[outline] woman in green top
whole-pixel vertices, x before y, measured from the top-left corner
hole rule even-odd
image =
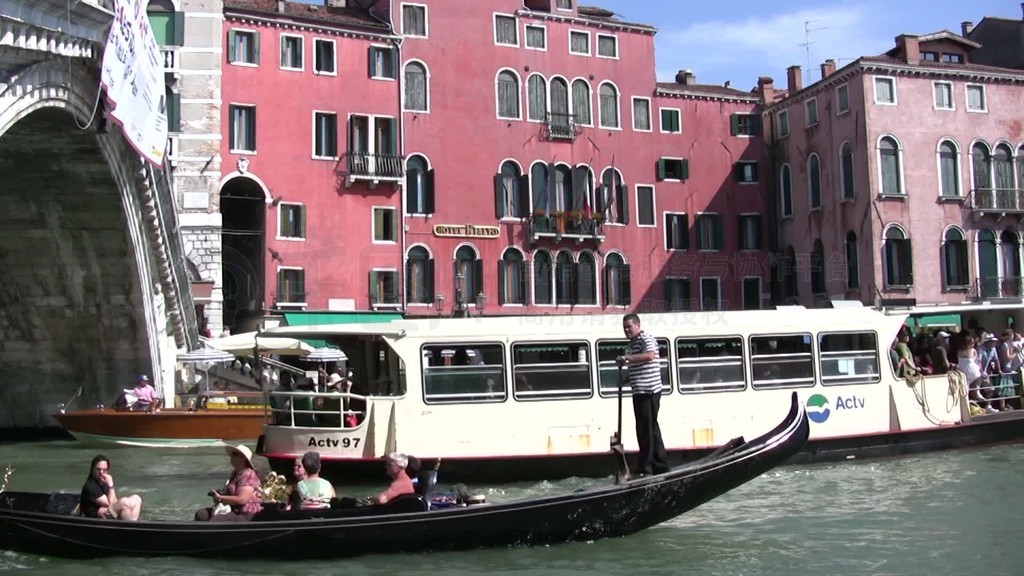
[[[896,372],[898,377],[903,377],[917,375],[919,371],[916,365],[913,354],[909,347],[910,333],[906,330],[900,330],[895,348],[899,359]]]
[[[321,469],[320,456],[318,452],[311,451],[304,454],[301,459],[297,459],[293,470],[297,481],[291,495],[290,509],[316,509],[329,508],[331,500],[337,496],[332,483],[318,476]]]

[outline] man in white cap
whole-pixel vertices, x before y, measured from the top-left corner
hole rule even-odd
[[[950,365],[949,360],[949,333],[944,331],[940,331],[935,335],[935,339],[930,352],[933,374],[944,374],[948,373]]]
[[[391,485],[384,491],[371,499],[376,504],[384,504],[402,495],[416,493],[412,481],[406,471],[408,464],[408,457],[403,454],[393,452],[384,457],[388,476],[392,479]]]
[[[147,375],[143,374],[139,376],[138,381],[135,388],[130,391],[137,398],[132,410],[149,412],[155,407],[156,401],[156,391],[151,384]]]

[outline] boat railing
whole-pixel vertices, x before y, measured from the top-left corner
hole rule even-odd
[[[190,410],[224,410],[258,408],[264,407],[264,395],[261,391],[231,390],[210,390],[192,394],[183,394],[179,395],[181,406],[185,406]]]
[[[273,391],[266,394],[268,411],[271,415],[271,421],[274,425],[290,427],[355,428],[365,420],[365,410],[355,410],[351,405],[351,401],[356,400],[367,406],[372,397],[352,393],[299,391]]]
[[[1000,401],[1022,400],[1022,390],[1021,383],[1024,378],[1024,370],[1015,372],[990,375],[987,382],[983,381],[978,384],[977,389],[984,402],[989,404]],[[1006,390],[1003,381],[1004,376],[1012,379],[1013,385],[1012,390]],[[1018,403],[1018,407],[1024,408],[1024,405]]]

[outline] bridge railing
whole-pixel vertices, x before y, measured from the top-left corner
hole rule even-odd
[[[186,255],[179,226],[177,209],[175,204],[171,182],[171,168],[169,160],[165,157],[163,171],[159,171],[148,164],[147,168],[154,183],[154,194],[155,210],[164,239],[171,270],[173,286],[177,296],[177,303],[182,320],[186,348],[190,350],[196,349],[199,344],[198,324],[194,301],[191,292],[191,284],[186,266]]]

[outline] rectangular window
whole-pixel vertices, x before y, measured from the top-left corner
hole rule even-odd
[[[742,183],[758,183],[758,162],[754,161],[738,161],[734,166],[734,176],[736,181]]]
[[[719,278],[709,278],[705,277],[700,279],[701,298],[701,311],[716,311],[721,310],[721,284]]]
[[[651,108],[650,100],[646,98],[642,98],[634,97],[632,101],[633,103],[633,127],[635,131],[640,131],[649,132],[652,130],[651,125]]]
[[[514,398],[521,401],[533,400],[587,398],[592,397],[590,350],[587,342],[545,342],[541,343],[513,343],[512,348],[512,359],[514,390]]]
[[[282,203],[278,206],[279,218],[278,238],[283,239],[304,239],[306,236],[306,230],[305,207],[301,204]]]
[[[962,54],[952,53],[943,53],[941,57],[942,62],[946,63],[959,64],[964,64],[964,57]]]
[[[424,5],[402,4],[402,35],[409,37],[428,37],[427,14],[427,7]]]
[[[373,241],[376,243],[392,243],[397,241],[398,232],[397,229],[397,212],[395,208],[387,207],[373,207]]]
[[[985,112],[987,108],[985,89],[985,85],[972,85],[968,84],[966,88],[967,100],[967,110],[974,112]]]
[[[611,58],[618,58],[618,45],[616,36],[598,34],[597,37],[597,53],[598,57]]]
[[[870,332],[861,333],[823,333],[818,335],[818,339],[820,359],[819,368],[822,385],[865,384],[880,382],[879,360],[876,335]]]
[[[535,25],[528,25],[525,27],[526,33],[526,47],[529,49],[542,50],[546,50],[546,27]]]
[[[255,106],[239,105],[229,105],[229,113],[231,125],[229,148],[233,151],[256,152],[256,117]]]
[[[788,334],[784,335],[750,336],[750,344],[752,383],[753,389],[808,387],[814,386],[814,361],[810,334]]]
[[[338,135],[337,114],[333,113],[317,112],[314,115],[314,156],[318,158],[328,158],[333,159],[338,157]]]
[[[498,45],[515,46],[519,46],[518,33],[518,26],[515,16],[499,15],[495,15],[494,28],[495,26],[495,43]]]
[[[399,304],[398,281],[398,273],[394,270],[371,270],[369,280],[370,296],[371,306],[377,306],[381,305],[388,306],[394,306]]]
[[[280,68],[288,70],[304,70],[304,41],[303,37],[282,34],[280,39],[281,43],[281,55]]]
[[[304,285],[304,270],[293,268],[282,268],[278,270],[278,284],[277,305],[295,305],[304,306],[307,301]]]
[[[805,102],[805,126],[810,127],[818,124],[818,111],[816,98],[812,98]]]
[[[734,136],[755,136],[761,134],[761,117],[755,114],[735,113],[730,116],[731,124],[731,134]]]
[[[590,55],[590,32],[574,31],[570,31],[569,34],[569,51],[571,54],[584,55]]]
[[[777,123],[776,134],[778,138],[782,138],[788,136],[790,131],[789,124],[788,111],[781,111],[776,115]]]
[[[681,129],[680,110],[671,108],[660,108],[661,132],[666,133],[681,133]]]
[[[950,110],[954,109],[953,98],[953,85],[949,82],[933,82],[934,101],[934,105],[936,109]]]
[[[691,282],[689,278],[666,278],[664,281],[664,294],[666,311],[688,311],[692,309]]]
[[[724,227],[721,215],[717,214],[704,213],[697,215],[696,220],[697,246],[697,250],[710,250],[719,251],[724,249]]]
[[[921,51],[921,57],[922,61],[929,62],[937,62],[939,58],[938,52],[926,51]]]
[[[314,73],[324,75],[334,75],[337,73],[335,45],[334,40],[318,39],[314,39]]]
[[[670,180],[683,181],[689,179],[689,169],[688,160],[676,158],[662,158],[658,160],[657,171],[657,177],[659,181],[664,180]]]
[[[556,0],[556,7],[561,10],[572,10],[572,0]]]
[[[760,250],[762,247],[762,223],[760,214],[742,214],[738,216],[739,238],[739,246],[740,250]]]
[[[618,392],[618,378],[619,370],[615,361],[618,356],[628,353],[629,340],[599,340],[597,344],[598,366],[598,392],[601,397],[616,397]],[[672,390],[670,377],[669,352],[669,341],[665,338],[656,338],[659,355],[659,364],[661,369],[662,395],[670,394]],[[622,387],[623,396],[627,396],[632,393],[627,378]]]
[[[761,309],[762,299],[762,289],[761,278],[755,277],[743,278],[742,285],[743,310],[757,310]]]
[[[655,190],[653,186],[636,185],[637,203],[637,226],[656,226],[655,213],[655,201],[654,196]]]
[[[874,84],[875,103],[880,104],[893,105],[897,104],[896,86],[896,82],[895,78],[889,77],[874,77]]]
[[[380,46],[371,46],[369,49],[369,73],[371,78],[380,79],[395,79],[397,66],[395,52],[393,48]]]
[[[228,59],[230,63],[259,65],[259,35],[257,31],[243,30],[231,30],[228,34]]]
[[[665,226],[666,250],[684,250],[688,249],[689,234],[688,215],[684,213],[671,213],[665,212]]]
[[[499,343],[473,343],[455,344],[426,344],[422,348],[424,402],[428,404],[469,403],[484,402],[502,402],[507,398],[504,347]]]
[[[837,115],[844,113],[849,111],[850,107],[849,92],[849,88],[848,84],[844,84],[837,87],[836,90]]]
[[[676,347],[678,386],[681,394],[735,391],[740,391],[746,389],[746,379],[743,358],[742,337],[723,336],[706,338],[677,338],[675,342]]]

